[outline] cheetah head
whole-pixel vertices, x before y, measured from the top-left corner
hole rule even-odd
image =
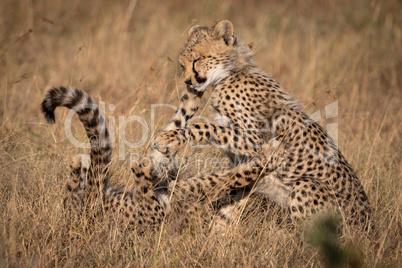
[[[229,75],[235,68],[240,59],[244,59],[251,50],[246,51],[243,45],[239,43],[235,35],[232,23],[227,20],[219,21],[214,27],[202,27],[197,25],[190,28],[188,32],[188,39],[179,56],[179,63],[183,69],[185,82],[189,88],[198,92],[203,92],[210,86],[214,86]]]

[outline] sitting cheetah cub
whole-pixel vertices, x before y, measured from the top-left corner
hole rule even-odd
[[[173,130],[161,133],[154,141],[153,147],[163,152],[167,150],[174,152],[186,145],[210,144],[224,150],[231,155],[252,157],[265,155],[266,144],[279,142],[284,149],[283,157],[287,168],[271,169],[263,176],[256,175],[245,184],[233,185],[240,190],[247,185],[252,188],[252,192],[263,193],[288,211],[293,220],[307,217],[317,212],[334,208],[343,215],[347,222],[367,229],[371,218],[370,205],[366,194],[355,172],[324,129],[316,122],[303,112],[300,105],[289,95],[279,83],[259,69],[253,62],[251,49],[239,40],[230,21],[224,20],[211,27],[194,26],[188,30],[188,38],[179,55],[179,62],[183,69],[185,82],[190,89],[196,92],[203,92],[208,88],[212,88],[212,99],[210,107],[211,123],[191,124],[179,130]],[[224,174],[219,173],[212,176],[205,175],[194,178],[186,193],[191,193],[197,190],[194,186],[208,178],[211,185],[216,184]],[[249,175],[242,173],[237,173],[239,177]]]

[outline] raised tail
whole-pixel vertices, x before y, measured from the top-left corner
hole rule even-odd
[[[57,107],[63,106],[73,110],[77,113],[85,129],[91,145],[91,150],[90,154],[91,158],[91,171],[89,172],[95,180],[96,183],[98,176],[102,176],[102,184],[107,183],[108,174],[108,165],[111,160],[111,156],[112,148],[108,131],[104,119],[100,113],[98,107],[90,96],[86,93],[72,87],[58,87],[48,91],[42,103],[42,113],[44,114],[46,121],[50,124],[55,124],[55,116],[54,112]]]

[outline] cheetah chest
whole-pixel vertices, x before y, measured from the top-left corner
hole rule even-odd
[[[218,94],[213,94],[211,97],[211,104],[209,108],[209,112],[210,118],[211,118],[213,123],[218,125],[222,127],[228,127],[232,124],[232,120],[227,116],[221,113],[220,101],[218,96],[216,95]]]

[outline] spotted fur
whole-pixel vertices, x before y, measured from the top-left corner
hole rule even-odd
[[[201,98],[203,93],[196,92],[188,90],[180,99],[180,104],[168,125],[165,127],[164,131],[169,131],[178,129],[185,128],[190,121],[198,110]],[[168,182],[177,178],[179,169],[175,151],[169,151],[167,147],[165,151],[154,149],[150,152],[150,157],[154,164],[154,168],[153,172],[154,176],[161,178],[161,184],[158,186],[164,187]]]
[[[111,145],[108,131],[105,124],[104,118],[100,115],[99,110],[93,100],[85,93],[70,87],[61,87],[51,89],[46,95],[42,103],[42,113],[44,114],[46,121],[50,124],[55,124],[55,118],[54,111],[59,106],[63,106],[74,110],[78,115],[85,129],[91,145],[91,174],[89,184],[94,183],[93,179],[98,176],[101,176],[103,180],[107,179],[108,164],[110,163],[111,157]]]
[[[184,70],[185,83],[194,91],[203,92],[208,88],[213,89],[210,113],[213,123],[191,124],[187,127],[162,133],[155,139],[153,147],[161,151],[169,150],[174,152],[186,145],[210,144],[224,150],[231,155],[237,155],[241,157],[267,156],[266,144],[279,143],[284,149],[279,156],[272,152],[268,155],[268,161],[273,162],[269,155],[281,158],[285,160],[286,168],[272,169],[261,177],[256,175],[249,181],[245,173],[237,182],[240,189],[248,184],[253,186],[252,192],[263,193],[278,204],[287,209],[294,220],[307,217],[317,212],[334,208],[341,212],[350,223],[367,227],[371,217],[370,205],[366,194],[355,172],[324,129],[304,113],[297,102],[289,95],[279,83],[259,69],[252,61],[252,51],[238,39],[234,32],[232,22],[222,21],[211,27],[193,26],[188,33],[188,39],[179,56],[179,62]],[[207,188],[216,183],[220,183],[220,174],[216,176],[206,175],[196,178],[194,184],[210,184]],[[192,188],[183,182],[183,193],[193,193]]]
[[[151,173],[153,166],[151,161],[138,158],[133,159],[131,170],[136,185],[133,190],[128,191],[121,187],[108,184],[109,173],[108,166],[111,160],[112,147],[104,120],[92,98],[83,92],[71,87],[52,88],[46,95],[42,103],[42,111],[48,123],[55,123],[54,111],[58,106],[63,106],[73,110],[78,114],[80,120],[85,128],[88,137],[91,143],[91,150],[90,155],[81,154],[73,157],[70,164],[71,174],[67,187],[65,203],[69,210],[84,211],[92,210],[95,214],[100,210],[110,213],[116,217],[127,226],[143,230],[159,226],[169,208],[168,203],[156,198],[153,185],[160,179],[154,177]]]
[[[158,157],[168,158],[172,156],[169,152],[161,153],[155,149],[148,158],[133,155],[131,170],[135,185],[133,189],[127,190],[117,185],[108,185],[108,166],[110,162],[111,148],[108,132],[103,118],[93,100],[86,93],[70,87],[53,88],[48,92],[42,104],[42,110],[48,123],[55,123],[54,111],[59,106],[63,106],[73,110],[78,114],[80,120],[84,126],[91,143],[91,154],[81,154],[73,156],[70,163],[70,173],[65,200],[65,205],[70,211],[79,215],[83,212],[92,212],[96,213],[100,210],[118,220],[122,225],[142,231],[159,227],[167,213],[179,227],[183,227],[196,212],[202,223],[209,223],[214,215],[206,209],[202,209],[205,205],[200,203],[196,205],[181,198],[177,197],[178,192],[174,193],[172,186],[168,184],[170,180],[166,182],[166,191],[155,191],[156,185],[166,177],[160,175],[155,166],[160,164]],[[179,107],[166,129],[174,129],[178,127],[185,127],[198,108],[200,98],[202,94],[192,92],[188,92],[181,98]],[[165,166],[165,173],[171,172],[170,167]],[[92,161],[98,159],[104,161]],[[175,204],[173,210],[171,204]]]

